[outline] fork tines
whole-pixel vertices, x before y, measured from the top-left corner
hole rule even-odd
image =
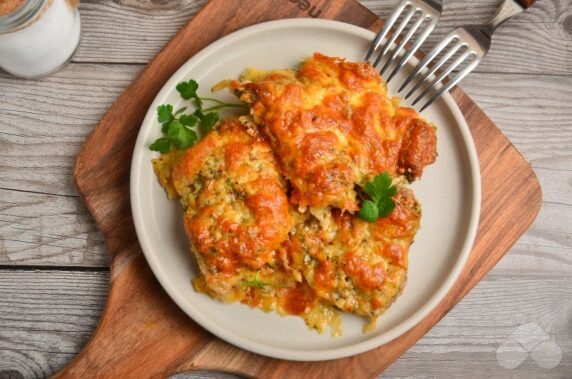
[[[432,90],[441,86],[438,90],[420,109],[421,111],[428,107],[431,103],[458,83],[470,72],[475,68],[486,54],[490,41],[490,37],[485,36],[483,28],[476,26],[468,26],[453,30],[432,50],[425,57],[415,68],[400,87],[399,92],[403,91],[410,83],[414,84],[403,98],[407,99],[425,85],[425,87],[413,101],[412,105],[416,104]],[[453,71],[463,67],[461,71],[457,72],[449,81],[443,82]],[[451,64],[447,63],[457,55]],[[428,67],[427,71],[421,72]]]
[[[387,82],[389,82],[394,76],[408,61],[432,32],[438,21],[442,11],[442,1],[430,0],[402,0],[385,23],[383,28],[377,35],[372,44],[366,56],[365,60],[369,60],[383,42],[383,46],[373,64],[374,68],[378,66],[384,57],[390,50],[393,45],[398,41],[397,45],[393,50],[380,71],[383,74],[387,69],[397,58],[406,45],[419,29],[419,34],[412,45],[399,60],[388,77]],[[395,28],[394,26],[403,14],[401,21]],[[410,23],[411,25],[403,37],[402,35]]]

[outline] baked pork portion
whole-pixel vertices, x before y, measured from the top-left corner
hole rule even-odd
[[[302,64],[298,70],[277,70],[265,72],[251,69],[246,71],[240,79],[226,83],[240,99],[250,105],[251,117],[244,122],[260,132],[269,143],[277,157],[281,173],[291,182],[293,191],[290,200],[303,209],[307,207],[331,207],[351,212],[359,209],[355,186],[362,186],[380,173],[386,172],[393,177],[403,176],[410,182],[420,177],[425,166],[434,162],[436,158],[436,129],[421,118],[415,109],[400,107],[398,99],[388,97],[386,86],[379,74],[369,63],[363,62],[354,63],[316,53]]]

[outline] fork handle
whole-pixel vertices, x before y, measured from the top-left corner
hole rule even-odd
[[[518,3],[525,9],[527,9],[534,4],[536,0],[517,0]]]
[[[536,0],[505,0],[502,4],[498,9],[494,17],[485,25],[486,31],[489,35],[495,32],[493,31],[510,18],[518,14],[525,10],[533,4]]]

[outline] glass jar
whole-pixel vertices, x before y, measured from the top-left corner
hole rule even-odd
[[[0,7],[0,68],[13,75],[25,78],[36,78],[50,74],[58,70],[70,60],[79,44],[80,38],[80,18],[77,6],[79,1],[75,0],[4,0]]]

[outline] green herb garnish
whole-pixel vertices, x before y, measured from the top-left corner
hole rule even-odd
[[[362,206],[358,214],[359,217],[369,222],[373,222],[380,218],[384,218],[388,216],[395,207],[396,205],[392,198],[397,194],[398,186],[393,186],[391,177],[388,173],[384,172],[375,177],[371,182],[367,183],[364,187],[364,192],[370,196],[371,200],[365,200],[362,202]]]
[[[188,107],[183,107],[175,111],[171,104],[166,104],[160,105],[157,109],[157,118],[161,126],[161,130],[164,135],[149,146],[150,150],[162,153],[166,153],[174,149],[186,149],[192,146],[198,141],[198,137],[196,129],[198,127],[202,135],[205,135],[215,127],[220,118],[218,111],[222,109],[233,107],[247,109],[249,108],[244,104],[235,104],[227,103],[211,98],[202,98],[197,93],[199,86],[195,80],[192,79],[188,81],[179,83],[176,88],[182,98],[186,100],[193,100],[196,109],[191,113],[186,113]],[[203,104],[206,100],[217,104],[207,108],[203,108]]]
[[[257,271],[255,276],[254,280],[248,281],[243,281],[243,285],[245,286],[259,288],[263,288],[269,284],[267,283],[262,282],[259,278],[260,271]]]

